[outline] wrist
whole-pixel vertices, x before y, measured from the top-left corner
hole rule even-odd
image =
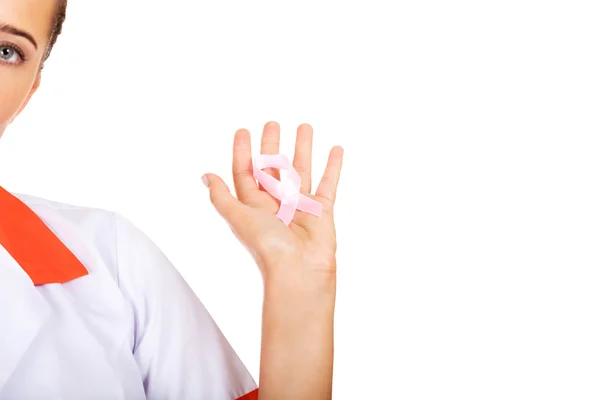
[[[284,314],[295,319],[312,318],[328,318],[332,316],[334,311],[336,294],[336,273],[326,273],[307,271],[302,268],[290,268],[288,269],[270,269],[276,272],[264,277],[264,308],[278,314]]]
[[[280,349],[279,352],[286,353],[288,357],[294,354],[293,358],[301,358],[310,352],[322,352],[321,346],[328,348],[333,340],[333,332],[335,305],[335,280],[326,283],[321,282],[317,285],[318,289],[308,289],[303,285],[289,287],[283,284],[273,281],[265,282],[262,322],[263,334],[263,346],[274,346]],[[333,285],[334,289],[326,288]]]
[[[324,300],[328,299],[334,301],[336,293],[336,273],[329,271],[312,271],[305,268],[286,265],[281,267],[268,269],[269,273],[263,275],[264,288],[265,296],[284,299],[288,298],[292,299],[295,298],[308,300],[313,299]]]

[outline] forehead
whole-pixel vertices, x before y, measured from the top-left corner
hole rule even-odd
[[[18,29],[26,31],[32,35],[38,43],[47,43],[52,28],[52,24],[57,8],[57,0],[0,0],[0,23],[11,25]]]

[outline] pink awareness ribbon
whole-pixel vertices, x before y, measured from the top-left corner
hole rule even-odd
[[[322,213],[322,204],[300,193],[301,183],[301,177],[285,155],[273,155],[261,154],[254,159],[254,177],[263,187],[269,194],[281,201],[280,208],[276,216],[278,218],[288,226],[292,222],[296,209],[320,217]],[[280,181],[263,171],[264,168],[275,168],[287,171],[285,178]]]

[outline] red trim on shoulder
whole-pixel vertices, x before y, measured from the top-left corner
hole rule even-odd
[[[0,186],[0,243],[30,277],[34,285],[41,285],[53,283],[63,283],[88,274],[87,269],[66,246],[37,215],[37,214],[19,199]]]
[[[258,400],[258,389],[255,389],[255,390],[235,400]]]

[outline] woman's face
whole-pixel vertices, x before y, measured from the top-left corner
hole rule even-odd
[[[6,128],[24,107],[39,84],[39,73],[49,40],[58,0],[0,0],[0,138],[4,132]]]

